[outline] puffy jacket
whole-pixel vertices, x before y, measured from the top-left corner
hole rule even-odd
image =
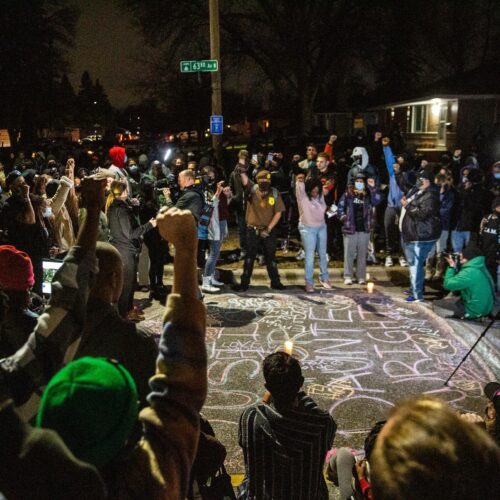
[[[338,207],[338,216],[343,223],[343,227],[342,229],[344,234],[354,234],[356,230],[354,207],[354,201],[355,195],[348,191],[341,197]],[[374,207],[379,204],[382,198],[380,191],[376,188],[369,188],[370,194],[364,197],[363,213],[365,232],[369,232],[373,229],[375,222],[375,211]]]
[[[484,256],[478,256],[465,263],[457,273],[455,268],[449,267],[446,272],[444,280],[444,288],[451,291],[460,291],[462,301],[464,302],[465,312],[465,317],[471,318],[475,318],[488,315],[492,312],[494,301],[494,285],[491,276],[487,270]]]
[[[416,197],[407,205],[402,219],[401,234],[404,242],[421,241],[435,241],[440,237],[441,231],[440,210],[438,193],[428,188],[427,190],[417,193]]]

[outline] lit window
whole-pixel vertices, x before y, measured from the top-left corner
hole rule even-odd
[[[427,105],[417,105],[412,107],[412,120],[411,133],[427,132]]]

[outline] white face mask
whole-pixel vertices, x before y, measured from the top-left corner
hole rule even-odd
[[[364,190],[364,183],[362,182],[355,182],[355,189],[360,191],[363,190]]]
[[[43,213],[43,217],[47,218],[51,216],[52,216],[52,208],[50,207],[45,207]]]

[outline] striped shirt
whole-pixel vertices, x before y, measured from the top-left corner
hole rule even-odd
[[[316,500],[328,499],[328,491],[323,475],[323,466],[326,454],[332,445],[336,429],[335,422],[328,412],[319,409],[315,402],[301,391],[298,396],[298,406],[281,413],[271,405],[261,403],[247,408],[240,417],[239,442],[243,450],[248,484],[249,500],[271,499]]]

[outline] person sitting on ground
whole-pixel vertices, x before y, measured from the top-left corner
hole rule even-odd
[[[199,435],[199,413],[207,395],[207,359],[205,341],[206,312],[203,303],[197,299],[198,294],[196,260],[197,233],[194,219],[190,211],[173,208],[157,216],[160,235],[174,245],[176,252],[172,292],[168,297],[155,375],[150,380],[149,405],[138,414],[137,391],[133,380],[126,368],[113,359],[84,357],[70,363],[49,382],[44,392],[37,417],[37,426],[55,429],[75,456],[96,466],[104,477],[110,498],[157,498],[186,499],[191,468],[195,458]]]
[[[443,287],[447,290],[460,292],[460,299],[454,303],[454,317],[464,319],[472,319],[487,316],[492,313],[494,302],[494,282],[486,267],[485,258],[482,254],[482,251],[472,239],[460,255],[460,262],[458,263],[449,256],[446,259],[450,267],[446,270]]]
[[[484,388],[484,392],[489,401],[486,410],[486,426],[487,430],[500,447],[500,418],[496,418],[500,411],[500,383],[496,382],[489,382]]]
[[[240,417],[239,428],[239,443],[243,451],[245,463],[245,478],[241,486],[241,498],[255,499],[270,498],[324,500],[328,499],[328,491],[323,475],[323,465],[326,454],[332,445],[336,429],[335,422],[328,412],[321,410],[312,399],[300,390],[304,381],[298,360],[284,352],[276,352],[267,356],[263,362],[263,371],[267,393],[264,401],[247,408]]]
[[[326,476],[340,489],[340,498],[343,500],[354,498],[357,500],[372,500],[372,495],[369,472],[370,468],[369,463],[376,439],[386,422],[387,421],[383,420],[378,422],[374,425],[365,439],[364,446],[364,458],[360,455],[355,456],[352,449],[345,447],[330,450],[327,455]]]
[[[8,308],[0,328],[0,358],[12,355],[25,343],[29,335],[34,330],[39,316],[29,309],[30,301],[30,291],[34,283],[34,275],[31,260],[26,253],[18,250],[14,246],[4,245],[0,247],[0,289],[8,296]]]
[[[500,449],[487,433],[476,425],[470,424],[440,400],[422,397],[399,404],[395,409],[377,438],[371,457],[371,481],[374,500],[452,500],[495,499],[500,498]]]
[[[86,356],[101,357],[117,359],[130,372],[136,383],[141,407],[146,406],[146,397],[149,392],[148,381],[155,371],[158,348],[153,336],[145,327],[121,317],[116,308],[112,305],[117,303],[122,292],[123,276],[123,266],[120,254],[114,246],[108,243],[97,242],[96,253],[99,263],[99,271],[96,277],[96,282],[90,292],[87,308],[87,319],[82,337],[74,359]]]

